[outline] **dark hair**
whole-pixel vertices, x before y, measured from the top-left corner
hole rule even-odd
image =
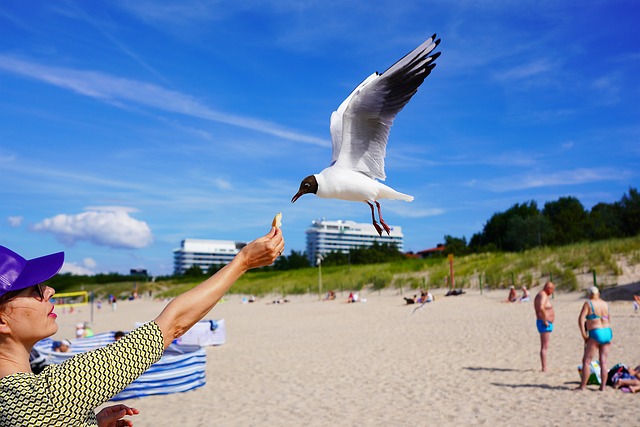
[[[21,294],[25,289],[20,289],[16,290],[10,291],[0,296],[0,305],[1,305],[7,302]]]

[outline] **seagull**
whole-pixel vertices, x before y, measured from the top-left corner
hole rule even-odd
[[[379,181],[386,179],[384,164],[388,136],[395,117],[406,105],[435,66],[435,59],[440,56],[440,52],[430,54],[440,43],[435,34],[381,74],[375,72],[367,78],[348,96],[331,116],[330,129],[332,140],[332,160],[329,166],[317,174],[308,176],[302,180],[298,191],[291,199],[292,204],[303,195],[311,193],[323,198],[331,198],[351,201],[366,202],[371,210],[372,224],[381,237],[383,230],[389,235],[391,230],[382,217],[379,199],[387,198],[411,202],[415,197],[397,191]],[[375,220],[374,203],[377,208],[380,224]]]

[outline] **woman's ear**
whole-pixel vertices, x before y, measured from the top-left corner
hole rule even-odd
[[[7,316],[7,314],[4,310],[0,309],[0,334],[10,334],[11,331],[10,326],[8,322],[9,316]]]

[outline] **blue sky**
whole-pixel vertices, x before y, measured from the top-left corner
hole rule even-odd
[[[144,268],[157,275],[172,273],[172,251],[185,238],[251,240],[267,232],[274,214],[282,210],[287,250],[305,250],[305,230],[316,217],[368,222],[371,214],[365,204],[304,196],[294,204],[289,203],[302,178],[325,168],[331,159],[329,116],[358,83],[375,71],[381,72],[434,33],[442,39],[437,67],[396,120],[390,135],[386,161],[387,185],[416,197],[412,203],[382,200],[383,214],[389,224],[403,226],[406,250],[416,251],[434,246],[447,234],[470,239],[494,213],[533,199],[541,206],[562,196],[576,196],[588,210],[596,203],[617,201],[631,186],[638,189],[640,158],[640,10],[636,1],[401,1],[222,1],[184,0],[179,2],[143,0],[28,2],[9,0],[0,3],[0,195],[0,242],[29,258],[64,249],[67,272],[127,272],[131,268]]]

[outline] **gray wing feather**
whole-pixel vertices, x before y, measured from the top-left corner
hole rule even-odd
[[[436,34],[401,59],[380,75],[376,73],[370,76],[356,88],[331,116],[331,132],[333,145],[332,164],[360,171],[373,178],[385,180],[384,161],[388,136],[395,117],[409,101],[435,66],[434,61],[441,53],[430,54],[441,41],[434,39]]]

